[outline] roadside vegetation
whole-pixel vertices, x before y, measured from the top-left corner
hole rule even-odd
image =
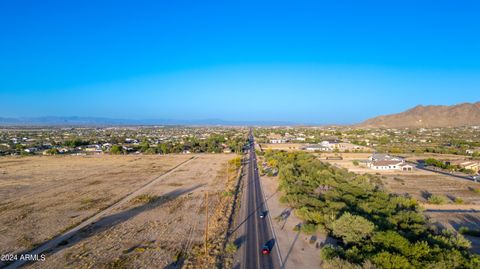
[[[337,244],[323,247],[321,254],[326,263],[327,268],[355,268],[355,266],[374,266],[378,268],[480,268],[480,257],[469,253],[470,243],[460,234],[450,230],[441,231],[430,225],[422,213],[417,201],[407,196],[400,196],[388,193],[383,190],[379,178],[373,175],[358,175],[322,162],[309,153],[300,152],[265,151],[264,155],[267,162],[279,170],[279,187],[283,194],[281,201],[296,209],[296,214],[305,222],[302,229],[309,232],[321,230],[337,240]]]

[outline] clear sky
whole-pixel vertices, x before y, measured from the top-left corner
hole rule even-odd
[[[398,112],[419,104],[450,104],[480,101],[480,1],[403,0],[355,1],[181,1],[37,1],[5,0],[0,2],[0,117],[73,116],[91,116],[135,119],[173,119],[274,120],[316,124],[353,123],[381,114]]]

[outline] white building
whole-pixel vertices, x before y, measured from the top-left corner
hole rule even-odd
[[[317,144],[316,144],[312,145],[307,145],[302,148],[303,150],[310,151],[331,151],[331,148],[321,145]]]
[[[374,153],[373,155],[369,157],[369,161],[367,163],[367,167],[368,167],[375,170],[392,170],[411,171],[413,170],[413,166],[404,162],[406,161],[402,158],[388,155],[389,154],[380,154]]]

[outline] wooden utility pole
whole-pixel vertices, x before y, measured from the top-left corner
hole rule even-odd
[[[208,221],[209,223],[208,216],[208,191],[205,191],[205,208],[206,220],[205,237],[205,257],[207,257],[208,249]]]

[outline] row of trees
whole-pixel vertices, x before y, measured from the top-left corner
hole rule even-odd
[[[208,139],[204,140],[200,140],[196,138],[192,137],[187,138],[181,142],[173,142],[159,143],[156,147],[152,147],[146,142],[142,142],[139,147],[139,151],[146,153],[158,153],[162,154],[175,153],[180,153],[184,151],[189,151],[193,153],[219,153],[223,152],[226,148],[233,152],[240,153],[246,143],[246,138],[240,137],[232,137],[227,139],[224,135],[211,135]]]
[[[301,228],[306,232],[312,232],[321,229],[338,241],[337,246],[329,245],[322,249],[323,259],[329,261],[340,261],[352,265],[373,264],[379,268],[480,268],[480,257],[469,253],[470,242],[461,235],[451,231],[439,231],[429,224],[422,213],[416,200],[409,197],[390,194],[382,190],[380,178],[372,175],[358,175],[322,162],[310,154],[302,152],[290,152],[266,151],[265,156],[268,163],[279,169],[280,190],[284,193],[280,200],[296,209],[296,214],[306,222]]]
[[[240,153],[246,143],[246,138],[242,137],[230,137],[228,138],[222,135],[211,135],[208,139],[202,140],[192,137],[185,138],[183,141],[172,141],[158,144],[154,146],[150,145],[147,141],[142,141],[139,145],[131,147],[133,151],[139,151],[146,154],[159,154],[180,153],[187,151],[194,153],[220,153],[224,151],[224,149],[228,149],[233,152]],[[109,152],[115,154],[126,153],[120,146],[114,145]]]

